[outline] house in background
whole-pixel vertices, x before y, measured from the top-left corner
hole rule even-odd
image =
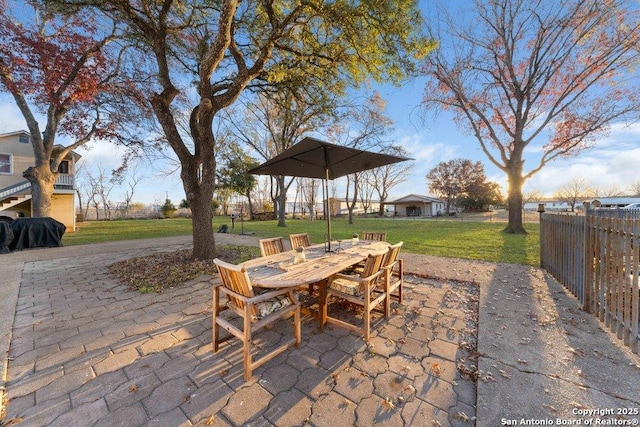
[[[599,197],[586,201],[591,207],[596,208],[620,208],[628,205],[634,203],[640,203],[640,197],[636,196],[626,196],[624,197]]]
[[[428,196],[411,194],[392,201],[385,202],[385,206],[393,205],[394,207],[395,216],[410,217],[431,217],[443,214],[446,208],[446,204],[444,201]]]
[[[17,217],[32,217],[31,192],[31,184],[23,177],[23,173],[28,167],[34,166],[35,161],[29,133],[25,131],[19,131],[10,133],[0,134],[0,217],[7,219],[13,219]],[[52,198],[52,206],[51,217],[62,223],[67,227],[67,231],[75,231],[75,188],[74,175],[75,165],[81,156],[73,152],[62,161],[58,170],[60,174],[56,181]],[[61,147],[54,147],[54,154],[62,149]]]
[[[523,204],[523,209],[526,211],[530,211],[534,212],[538,210],[540,204],[544,205],[545,212],[567,212],[571,211],[571,205],[565,201],[555,200],[547,199],[549,200],[541,200],[537,201],[527,202]],[[574,208],[575,210],[582,209],[583,206],[581,202],[578,202]]]

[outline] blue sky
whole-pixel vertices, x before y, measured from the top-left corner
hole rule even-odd
[[[405,147],[415,159],[412,173],[408,180],[391,191],[390,199],[398,198],[410,193],[429,195],[425,176],[428,171],[440,162],[458,158],[463,158],[483,162],[488,180],[500,183],[506,193],[506,181],[505,174],[489,162],[474,138],[459,132],[449,114],[430,115],[425,119],[420,112],[420,103],[425,81],[418,78],[398,88],[386,85],[375,88],[387,102],[387,115],[395,121],[395,130],[388,135],[390,140]],[[524,191],[536,191],[550,197],[561,187],[573,178],[583,178],[593,187],[603,190],[614,188],[624,192],[631,183],[640,180],[637,169],[640,164],[640,123],[630,127],[614,126],[609,136],[600,139],[594,148],[569,159],[554,161],[546,166],[525,184]],[[146,203],[162,203],[167,195],[175,204],[184,198],[184,192],[177,172],[167,176],[160,167],[151,167],[147,164],[137,166],[143,173],[145,179],[136,189],[135,201]],[[89,148],[77,150],[91,167],[100,167],[109,170],[118,166],[120,149],[111,145],[95,144]],[[4,94],[0,96],[0,134],[26,128],[25,123],[11,98]],[[542,139],[527,150],[525,169],[531,169],[539,152],[539,147],[546,142]],[[112,197],[114,201],[124,200],[125,187],[113,189]],[[426,7],[429,1],[423,0],[421,6]],[[456,4],[470,4],[470,2],[456,2]]]

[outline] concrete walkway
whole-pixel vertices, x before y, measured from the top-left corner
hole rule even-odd
[[[580,311],[575,300],[539,269],[405,254],[407,276],[406,299],[389,320],[374,321],[375,332],[369,346],[355,335],[334,327],[320,334],[311,318],[303,322],[303,344],[255,370],[255,378],[246,384],[242,377],[241,346],[233,340],[215,355],[211,348],[211,283],[206,277],[160,294],[138,294],[117,283],[107,274],[107,266],[117,260],[190,246],[190,237],[172,238],[23,251],[0,256],[0,276],[3,283],[0,304],[0,385],[6,385],[6,414],[0,425],[22,421],[24,425],[185,425],[317,425],[470,425],[487,426],[506,425],[521,419],[577,421],[587,419],[634,421],[639,415],[614,413],[625,408],[640,408],[640,360],[590,316]],[[284,323],[257,336],[264,347],[291,333],[289,324]],[[255,237],[217,234],[218,243],[258,244]],[[479,283],[478,352],[474,352],[477,288],[463,282]],[[479,376],[477,384],[469,378]]]

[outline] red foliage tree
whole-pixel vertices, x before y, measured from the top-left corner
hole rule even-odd
[[[637,8],[632,8],[630,2],[611,0],[535,0],[476,0],[472,15],[458,14],[453,18],[445,14],[430,22],[442,24],[441,29],[430,28],[431,36],[440,41],[440,48],[427,58],[424,71],[429,80],[424,94],[424,105],[429,109],[443,108],[454,112],[458,124],[477,139],[483,151],[492,163],[506,173],[508,180],[509,224],[505,232],[525,233],[522,222],[522,187],[525,181],[555,158],[572,155],[591,146],[614,122],[637,118],[640,104],[640,90],[636,68],[639,58],[640,21]],[[525,171],[524,152],[531,145],[539,145],[537,163]],[[463,23],[461,17],[469,18]]]
[[[107,46],[115,38],[112,29],[103,30],[93,15],[85,11],[68,14],[57,13],[38,2],[11,3],[6,0],[0,0],[0,90],[10,93],[24,118],[31,136],[35,160],[35,165],[22,173],[31,182],[33,217],[50,216],[52,195],[60,163],[70,152],[94,139],[123,139],[126,134],[123,130],[131,115],[127,113],[123,99],[118,95],[120,86],[115,82],[117,66],[116,55],[112,55]],[[43,131],[38,115],[45,122]]]

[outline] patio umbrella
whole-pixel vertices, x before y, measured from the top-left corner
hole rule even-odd
[[[332,144],[310,137],[305,137],[301,141],[264,163],[248,171],[252,174],[265,175],[278,175],[298,177],[318,178],[324,180],[325,206],[325,216],[327,220],[327,233],[330,250],[331,230],[328,196],[328,181],[350,174],[412,159],[368,151]]]

